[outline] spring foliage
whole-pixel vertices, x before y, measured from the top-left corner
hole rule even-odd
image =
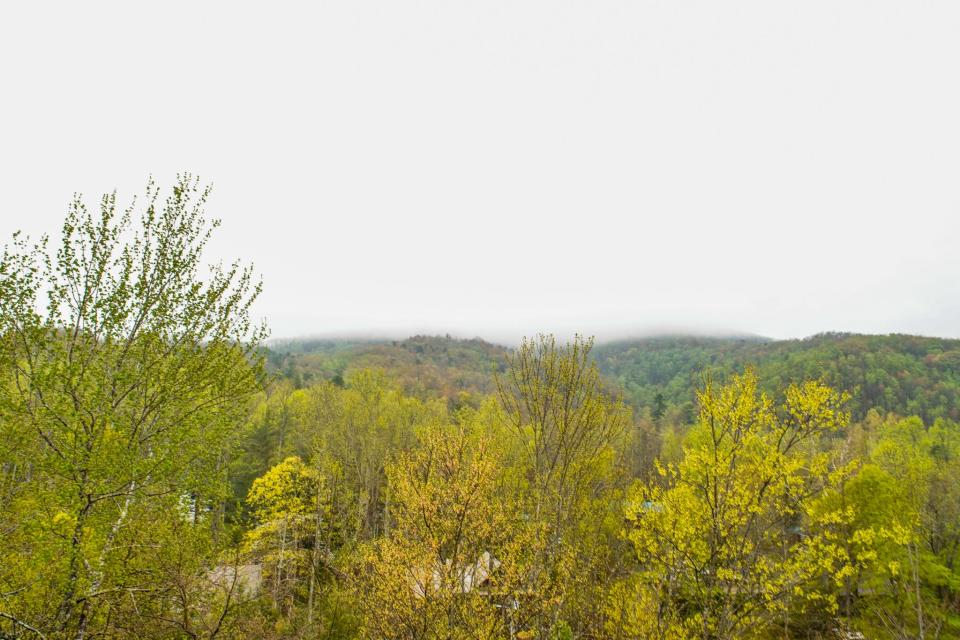
[[[591,339],[539,336],[510,351],[475,341],[420,337],[392,345],[320,346],[329,357],[300,352],[270,357],[280,369],[268,382],[262,374],[260,343],[266,332],[248,317],[259,286],[241,264],[205,269],[202,253],[216,225],[202,213],[209,191],[186,175],[165,195],[151,182],[144,202],[123,211],[109,194],[92,213],[78,197],[68,212],[57,249],[16,237],[0,257],[0,638],[291,638],[448,639],[697,638],[960,638],[960,425],[956,424],[955,343],[826,335],[800,344],[667,340],[656,345],[603,347],[597,362]],[[690,385],[700,355],[719,365]]]

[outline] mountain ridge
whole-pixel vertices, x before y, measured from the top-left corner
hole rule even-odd
[[[870,409],[904,415],[916,414],[931,422],[939,417],[960,418],[960,340],[904,334],[864,334],[841,332],[827,332],[800,339],[775,340],[757,336],[715,336],[661,335],[597,343],[593,355],[602,374],[622,392],[625,400],[641,413],[659,413],[663,407],[674,408],[679,420],[691,420],[695,410],[696,392],[706,371],[724,375],[755,368],[765,388],[771,390],[808,379],[818,379],[851,394],[850,409],[855,419],[862,419]],[[443,336],[416,335],[402,340],[380,339],[354,340],[319,339],[291,340],[267,350],[271,369],[300,386],[323,378],[341,382],[357,369],[374,368],[385,370],[409,392],[440,395],[449,399],[494,392],[492,372],[501,369],[511,348],[478,338],[456,338],[448,334]]]

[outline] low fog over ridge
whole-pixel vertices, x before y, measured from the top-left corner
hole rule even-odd
[[[531,338],[544,333],[555,335],[559,340],[572,340],[576,334],[593,339],[599,344],[655,338],[682,337],[732,339],[740,339],[752,341],[769,341],[775,338],[734,330],[710,329],[678,325],[602,331],[558,331],[536,330],[525,332],[486,331],[474,332],[451,331],[434,328],[386,329],[382,330],[330,332],[316,332],[293,335],[274,335],[268,341],[268,346],[279,346],[301,342],[320,341],[374,342],[399,341],[415,336],[444,336],[458,340],[469,340],[476,339],[493,344],[509,347],[516,347],[523,338]]]

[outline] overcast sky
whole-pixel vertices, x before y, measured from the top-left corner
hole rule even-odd
[[[56,230],[74,190],[90,196],[116,188],[124,200],[141,191],[149,173],[167,184],[178,170],[190,170],[216,185],[209,212],[224,221],[210,257],[247,258],[263,276],[265,289],[257,308],[277,337],[308,334],[445,332],[508,341],[535,331],[584,332],[603,338],[662,329],[751,332],[773,337],[800,337],[827,330],[960,335],[960,1],[629,1],[347,1],[309,3],[4,3],[0,15],[0,236]]]

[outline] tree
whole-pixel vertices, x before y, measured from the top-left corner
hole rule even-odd
[[[812,519],[821,524],[820,535],[830,544],[835,556],[831,579],[821,586],[829,602],[836,603],[840,627],[847,631],[857,629],[873,636],[881,630],[874,624],[878,616],[888,628],[891,621],[889,614],[904,608],[888,597],[891,586],[903,585],[904,580],[912,577],[909,571],[908,550],[916,548],[916,511],[911,508],[907,487],[876,465],[868,462],[859,466],[854,474],[844,475],[837,484],[824,492],[812,508]],[[907,588],[907,593],[898,593],[900,603],[910,602],[912,589]],[[908,633],[897,637],[914,637]]]
[[[294,456],[286,459],[272,468],[263,476],[254,481],[247,498],[257,525],[248,535],[248,547],[264,566],[266,579],[270,584],[274,606],[289,614],[301,583],[307,581],[307,616],[311,623],[321,555],[325,552],[325,532],[331,526],[329,496],[325,478],[315,469],[303,463],[300,458]]]
[[[161,542],[155,518],[184,519],[212,534],[219,527],[218,506],[223,496],[225,459],[234,426],[246,410],[246,400],[259,389],[261,365],[256,351],[266,329],[251,323],[249,309],[260,290],[249,268],[236,263],[202,272],[204,248],[219,222],[206,220],[203,209],[211,191],[189,175],[182,175],[165,199],[151,180],[138,216],[136,204],[119,211],[116,194],[103,195],[97,214],[89,211],[79,196],[71,203],[55,253],[44,236],[36,245],[17,235],[0,257],[0,337],[3,378],[0,387],[0,424],[22,447],[2,452],[6,487],[0,548],[1,616],[24,628],[33,627],[45,633],[82,638],[93,632],[123,634],[134,628],[111,612],[145,608],[118,604],[150,601],[159,608],[166,586],[139,565]]]
[[[313,388],[303,417],[312,436],[314,457],[328,465],[324,472],[337,482],[335,506],[344,521],[344,532],[355,541],[368,541],[388,532],[391,495],[387,489],[386,468],[393,452],[410,447],[415,441],[414,431],[418,428],[446,417],[446,404],[438,401],[424,402],[406,395],[380,371],[360,371],[348,377],[345,390],[329,384]]]
[[[652,419],[657,423],[662,419],[666,411],[666,402],[662,392],[657,392],[654,398],[651,414]]]
[[[639,578],[622,587],[611,619],[627,620],[636,637],[726,639],[738,637],[768,637],[772,624],[787,625],[790,603],[805,594],[818,598],[819,591],[805,588],[823,569],[835,567],[838,550],[808,517],[815,498],[837,479],[830,466],[830,456],[816,451],[817,437],[843,429],[849,418],[842,408],[845,397],[816,382],[788,388],[780,411],[757,388],[757,376],[750,371],[719,388],[709,378],[700,396],[700,422],[688,437],[681,462],[661,468],[662,482],[638,486],[627,506],[626,517],[632,523],[629,536],[635,547],[641,570]],[[622,604],[624,588],[636,594],[632,606]]]
[[[524,561],[531,555],[513,504],[497,490],[499,463],[489,440],[484,435],[474,439],[461,427],[432,426],[423,435],[422,444],[411,453],[403,454],[387,470],[394,502],[392,513],[395,522],[388,535],[372,544],[367,561],[369,570],[361,581],[360,597],[368,604],[363,627],[364,637],[396,639],[487,639],[507,637],[509,630],[524,626],[521,617],[528,615],[527,607],[520,603]]]
[[[528,580],[528,588],[544,594],[545,610],[536,626],[539,637],[546,637],[571,623],[581,632],[589,625],[589,609],[599,601],[596,578],[604,579],[616,571],[609,566],[619,548],[617,535],[620,513],[610,507],[615,504],[622,467],[617,464],[617,451],[627,451],[625,439],[631,417],[625,406],[608,393],[590,356],[592,341],[576,337],[572,343],[559,347],[552,336],[540,336],[535,340],[524,340],[518,350],[508,357],[506,372],[496,378],[505,420],[513,436],[524,485],[518,488],[524,497],[525,517],[541,526],[543,540],[537,546],[541,554]]]
[[[874,539],[874,568],[858,576],[869,596],[857,599],[857,613],[877,630],[897,638],[936,638],[949,631],[956,633],[955,617],[960,607],[960,568],[956,565],[960,551],[960,429],[956,424],[940,419],[928,428],[918,417],[885,423],[880,427],[877,441],[869,452],[870,462],[850,484],[861,507],[855,523],[855,539]]]

